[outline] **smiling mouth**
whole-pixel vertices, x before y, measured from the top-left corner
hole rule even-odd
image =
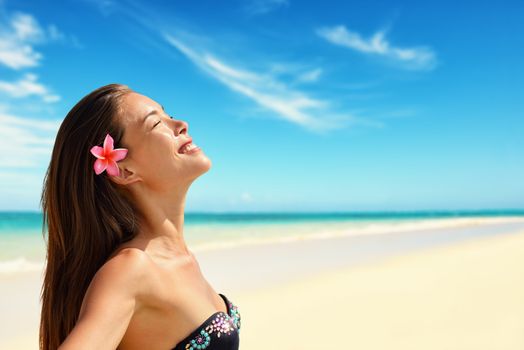
[[[185,154],[190,152],[196,149],[199,149],[199,147],[193,143],[191,142],[188,143],[181,147],[178,151],[179,154]]]

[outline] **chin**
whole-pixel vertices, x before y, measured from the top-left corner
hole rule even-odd
[[[211,168],[212,164],[211,160],[206,156],[202,157],[201,158],[201,162],[200,160],[199,165],[196,176],[194,177],[196,178],[204,174]]]
[[[205,160],[205,168],[204,173],[208,171],[211,167],[212,166],[212,162],[206,155]]]

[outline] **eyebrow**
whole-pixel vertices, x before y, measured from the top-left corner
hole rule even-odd
[[[144,123],[148,117],[154,114],[157,114],[158,112],[159,111],[155,109],[151,111],[147,114],[145,116],[142,121],[142,123]],[[162,111],[166,112],[165,111],[164,106],[162,105],[160,105],[162,109]]]

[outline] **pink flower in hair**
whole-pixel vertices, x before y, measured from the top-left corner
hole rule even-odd
[[[93,146],[90,151],[93,155],[97,158],[94,164],[94,170],[97,175],[101,174],[105,170],[107,170],[108,175],[117,176],[120,174],[119,169],[116,162],[125,158],[127,154],[128,150],[123,148],[114,149],[114,141],[112,137],[107,133],[102,147],[98,146]]]

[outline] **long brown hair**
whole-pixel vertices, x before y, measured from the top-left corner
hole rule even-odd
[[[81,99],[69,112],[61,124],[55,142],[50,163],[44,181],[41,203],[43,214],[43,231],[44,239],[47,230],[47,250],[45,274],[41,292],[42,309],[40,322],[39,345],[41,350],[55,350],[65,339],[75,325],[85,293],[94,275],[120,243],[133,239],[137,231],[136,212],[132,204],[118,187],[107,177],[106,172],[96,176],[93,169],[94,156],[90,154],[90,148],[95,145],[101,145],[107,133],[112,136],[116,147],[122,147],[123,128],[119,122],[121,111],[121,97],[133,91],[126,86],[119,84],[109,84],[93,91]]]

